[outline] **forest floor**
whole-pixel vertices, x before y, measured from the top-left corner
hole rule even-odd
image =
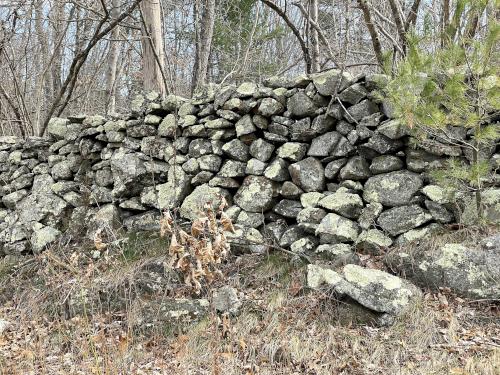
[[[245,296],[238,315],[222,318],[211,311],[203,318],[188,323],[144,325],[133,324],[133,304],[120,311],[102,310],[65,317],[64,308],[73,290],[90,290],[97,279],[119,284],[145,264],[146,259],[160,259],[166,251],[165,243],[155,238],[138,241],[133,246],[93,261],[89,251],[65,245],[34,257],[14,260],[5,257],[0,264],[0,321],[9,322],[0,334],[0,374],[208,374],[215,375],[246,374],[342,374],[365,375],[389,374],[426,375],[500,375],[500,306],[489,301],[475,301],[459,298],[444,289],[439,292],[425,291],[423,299],[391,327],[377,327],[372,325],[364,312],[356,311],[327,291],[313,291],[306,288],[304,266],[290,261],[287,254],[244,255],[230,259],[222,268],[224,278],[201,292],[209,297],[212,290],[223,285],[231,285]],[[176,292],[176,297],[188,296],[189,292],[180,286]],[[143,298],[160,300],[165,293],[160,292]],[[365,259],[365,265],[378,266],[377,259]]]

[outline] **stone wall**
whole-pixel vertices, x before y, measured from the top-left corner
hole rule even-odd
[[[162,102],[155,93],[135,98],[129,115],[107,119],[101,116],[78,116],[52,119],[48,128],[48,138],[30,138],[0,137],[0,254],[39,252],[66,232],[68,236],[82,233],[91,238],[98,228],[137,230],[156,230],[161,210],[175,208],[182,219],[195,219],[206,199],[217,203],[223,195],[231,205],[227,212],[239,228],[231,240],[250,240],[250,250],[261,251],[268,240],[295,251],[339,252],[348,244],[370,252],[426,235],[443,224],[456,221],[450,202],[444,191],[429,181],[428,171],[431,167],[440,166],[447,156],[470,158],[460,147],[429,140],[418,148],[413,147],[405,128],[392,118],[391,108],[380,96],[387,79],[384,75],[354,76],[334,70],[310,76],[301,76],[294,79],[271,78],[263,85],[245,83],[237,87],[211,88],[189,100],[170,95]],[[458,128],[450,128],[458,137],[467,138],[467,133]],[[492,160],[498,162],[498,150],[491,150]]]

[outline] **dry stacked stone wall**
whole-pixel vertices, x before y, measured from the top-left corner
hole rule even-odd
[[[217,204],[223,196],[231,204],[227,212],[237,226],[237,232],[230,237],[236,248],[263,251],[269,241],[294,251],[334,254],[346,252],[354,245],[359,249],[371,252],[427,235],[444,224],[456,221],[452,205],[443,190],[431,182],[428,173],[430,167],[439,167],[449,155],[467,160],[470,156],[462,148],[430,139],[416,149],[407,132],[394,118],[390,106],[381,97],[387,77],[378,74],[354,76],[334,70],[290,79],[274,77],[261,84],[245,83],[220,89],[210,87],[190,100],[171,95],[162,101],[156,93],[138,96],[131,104],[131,114],[112,118],[97,116],[78,116],[51,119],[46,138],[0,137],[0,253],[13,254],[42,251],[46,246],[66,236],[85,236],[91,238],[97,230],[124,228],[131,231],[157,230],[161,210],[175,209],[181,219],[191,220],[200,215],[200,209],[207,200]],[[457,137],[468,138],[466,131],[451,127]],[[493,163],[498,163],[498,150],[491,149],[489,155]]]

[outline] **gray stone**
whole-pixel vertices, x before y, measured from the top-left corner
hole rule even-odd
[[[275,185],[268,179],[261,176],[247,176],[244,180],[241,186],[234,197],[234,202],[240,207],[246,211],[253,212],[262,212],[271,208],[273,203],[273,199],[275,195]]]
[[[306,207],[308,208],[301,209],[299,213],[296,215],[296,219],[299,224],[302,223],[308,223],[319,224],[323,218],[327,215],[326,211],[320,208]]]
[[[10,209],[15,209],[18,202],[28,195],[28,191],[24,189],[22,190],[16,191],[9,194],[3,196],[2,198],[2,202],[5,206],[6,207]]]
[[[417,205],[412,205],[408,206],[403,206],[392,208],[380,214],[377,220],[377,224],[386,232],[388,232],[392,237],[420,226],[431,220],[432,216],[427,212]]]
[[[313,139],[307,153],[308,156],[325,157],[329,155],[333,151],[335,147],[338,143],[341,137],[340,133],[333,131],[324,134]]]
[[[369,116],[379,111],[377,104],[368,99],[366,99],[352,106],[347,108],[347,113],[343,116],[346,120],[352,123],[362,120],[364,117]]]
[[[239,139],[235,139],[225,143],[222,147],[222,151],[226,154],[233,159],[240,161],[245,162],[249,160],[249,146],[244,143]]]
[[[302,206],[300,202],[295,200],[283,199],[277,204],[273,207],[273,212],[274,212],[282,216],[289,218],[296,218],[298,214],[302,209]]]
[[[214,309],[218,312],[223,313],[229,313],[233,315],[237,315],[242,305],[242,302],[240,298],[239,294],[235,288],[228,286],[224,286],[214,291],[212,298],[212,305]]]
[[[241,210],[239,211],[241,212],[237,215],[236,224],[240,225],[244,227],[253,228],[257,228],[263,224],[265,219],[263,214],[261,213],[256,213],[248,212]]]
[[[257,129],[253,123],[252,118],[250,115],[245,115],[237,122],[235,126],[236,130],[236,134],[239,138],[240,137],[244,135],[250,134],[256,131]]]
[[[230,205],[231,203],[231,198],[228,191],[217,187],[211,187],[206,184],[195,187],[192,193],[187,196],[183,201],[179,211],[181,217],[191,220],[194,220],[202,216],[205,211],[205,205],[210,203],[210,207],[216,211],[221,204],[223,199]]]
[[[410,134],[409,129],[403,124],[398,120],[388,120],[380,125],[377,130],[380,133],[389,138],[394,140],[399,139]]]
[[[313,251],[317,246],[317,240],[316,238],[311,236],[307,236],[299,239],[293,242],[290,246],[290,250],[295,253],[304,253]]]
[[[60,231],[56,229],[49,226],[42,226],[42,227],[33,231],[30,241],[31,247],[34,253],[39,253],[43,250],[50,244],[57,240],[61,233]]]
[[[257,159],[253,158],[247,161],[245,172],[248,175],[263,175],[265,170],[267,166],[267,164]]]
[[[387,255],[385,260],[392,268],[404,272],[407,277],[419,285],[436,289],[443,287],[450,288],[453,293],[466,297],[476,299],[491,299],[496,300],[500,298],[500,284],[494,280],[500,280],[500,247],[494,247],[487,249],[483,249],[458,243],[448,243],[439,247],[423,245],[419,246],[410,253],[406,249],[397,250]]]
[[[288,142],[277,149],[277,156],[281,158],[289,160],[295,162],[299,161],[303,159],[307,151],[308,145],[304,143]]]
[[[422,296],[421,291],[412,284],[396,276],[391,275],[381,270],[364,268],[353,264],[349,264],[343,267],[341,273],[315,265],[309,264],[308,269],[307,280],[309,288],[317,288],[324,284],[334,288],[337,293],[341,295],[346,295],[353,299],[363,306],[382,315],[378,317],[378,322],[383,325],[393,323],[396,317],[408,311]]]
[[[338,214],[348,218],[354,219],[359,217],[361,213],[363,208],[363,204],[362,200],[360,196],[356,194],[349,193],[349,190],[341,186],[335,193],[328,195],[319,201],[319,206],[323,207]]]
[[[229,178],[238,177],[244,177],[245,175],[246,163],[229,159],[224,162],[218,174],[218,176],[223,177],[231,177]]]
[[[300,118],[313,116],[318,108],[316,106],[313,102],[304,92],[300,91],[295,94],[290,98],[288,99],[287,108],[291,112],[292,116]]]
[[[289,167],[289,163],[283,159],[278,157],[273,160],[267,167],[264,172],[265,177],[271,180],[280,182],[288,180],[290,176],[288,169]]]
[[[260,138],[254,141],[253,141],[249,149],[250,155],[259,160],[263,162],[265,162],[269,160],[275,148],[275,146],[270,143],[269,143],[264,140]]]
[[[403,161],[399,158],[395,156],[391,155],[382,155],[373,159],[371,164],[369,168],[372,173],[375,174],[387,173],[390,172],[403,169],[404,165]]]
[[[71,122],[67,119],[54,117],[50,119],[47,128],[47,133],[57,139],[64,139],[67,132],[67,128],[70,123]]]
[[[207,154],[209,155],[204,155],[198,158],[199,168],[203,171],[218,172],[220,169],[222,163],[222,159],[219,155]]]
[[[359,227],[357,223],[348,219],[333,213],[330,213],[323,218],[315,233],[321,236],[321,243],[331,243],[354,242],[357,240],[359,232]]]
[[[320,161],[312,157],[307,158],[302,160],[289,166],[289,172],[294,183],[306,192],[319,191],[323,191],[325,183],[324,173],[324,169]]]
[[[176,118],[174,114],[168,114],[161,122],[158,127],[158,135],[164,137],[173,138],[180,135],[180,130],[177,123]]]
[[[210,140],[204,139],[194,139],[189,145],[189,156],[194,157],[199,157],[205,155],[213,153],[212,144]]]
[[[305,193],[300,196],[301,203],[304,208],[311,207],[316,207],[318,204],[320,200],[324,198],[325,194],[318,192],[307,192],[309,193]]]
[[[393,242],[390,237],[386,235],[381,231],[377,229],[370,229],[361,232],[356,242],[356,247],[359,251],[370,254],[375,255],[379,255],[383,253],[391,246]]]
[[[370,177],[371,174],[368,163],[364,158],[359,156],[356,156],[349,159],[345,166],[340,170],[340,179],[345,180],[349,179],[352,180],[364,180]]]
[[[365,184],[363,198],[367,202],[378,202],[386,206],[393,207],[408,204],[413,196],[422,186],[423,182],[421,177],[417,174],[407,171],[396,171],[378,175],[369,178]]]
[[[335,268],[349,264],[359,264],[360,262],[359,256],[352,250],[352,246],[348,244],[322,244],[317,247],[315,251],[316,254],[329,261],[329,265],[334,268]]]
[[[362,229],[366,230],[375,225],[376,224],[376,220],[380,214],[383,210],[383,205],[377,202],[373,202],[368,204],[361,212],[361,214],[358,219],[359,224]]]
[[[346,158],[343,158],[332,161],[326,165],[325,170],[325,177],[328,179],[335,179],[335,178],[338,174],[341,168],[347,163],[348,159]]]
[[[226,237],[231,247],[231,251],[236,254],[249,252],[261,254],[267,250],[267,246],[262,235],[257,229],[253,228],[249,228],[237,226],[234,233],[226,232]]]
[[[280,195],[281,195],[286,198],[292,199],[299,198],[300,196],[303,192],[300,188],[291,182],[289,181],[285,181],[282,186],[280,190]]]
[[[359,83],[353,85],[348,87],[340,93],[339,98],[341,101],[346,102],[352,105],[359,103],[359,102],[367,96],[368,92],[364,85]]]
[[[443,224],[452,222],[454,219],[454,215],[443,206],[440,204],[429,200],[425,200],[425,206],[429,211],[435,221],[436,221]]]
[[[160,227],[159,221],[161,217],[159,212],[156,210],[150,211],[136,215],[130,216],[124,219],[123,225],[127,230],[132,232],[143,231],[159,231]]]
[[[306,235],[305,234],[304,230],[297,225],[291,225],[284,231],[279,241],[279,246],[285,248],[290,247],[292,243],[293,243],[301,238],[302,238]]]
[[[270,117],[281,113],[285,110],[282,104],[276,100],[272,98],[263,98],[257,110],[259,114],[266,117]]]
[[[323,134],[333,129],[335,124],[335,119],[332,117],[328,115],[324,114],[316,116],[313,120],[311,127],[312,131],[316,134]]]
[[[352,75],[350,73],[336,69],[333,69],[328,71],[317,73],[312,76],[314,85],[320,94],[326,96],[330,96],[342,91],[348,86],[349,86],[353,79]]]

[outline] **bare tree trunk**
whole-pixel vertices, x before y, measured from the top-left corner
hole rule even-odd
[[[196,53],[197,57],[196,69],[194,78],[193,87],[195,89],[202,86],[206,83],[207,74],[213,36],[215,19],[215,0],[206,0],[203,15],[201,20],[199,49]]]
[[[192,77],[191,84],[191,93],[193,93],[196,87],[196,74],[199,68],[199,55],[201,48],[201,39],[200,16],[200,6],[201,8],[200,0],[194,0],[193,7],[193,13],[195,32],[195,44],[193,72],[195,73]]]
[[[165,64],[164,46],[161,17],[161,7],[160,0],[144,0],[140,6],[143,19],[143,77],[144,89],[148,91],[158,91],[163,97],[166,93],[166,86],[164,78]]]
[[[119,26],[116,26],[111,33],[111,38],[109,46],[108,63],[106,74],[106,94],[107,106],[106,111],[108,114],[116,112],[116,77],[120,42],[118,41],[120,30]],[[111,18],[114,19],[119,15],[119,0],[112,0],[112,8],[110,12]]]
[[[366,0],[357,0],[358,4],[361,9],[363,13],[364,19],[369,32],[376,57],[378,63],[381,68],[384,64],[382,49],[379,37],[375,27],[375,25],[372,19],[371,13]]]
[[[61,74],[62,66],[62,50],[63,46],[60,42],[61,37],[64,32],[64,2],[61,0],[56,0],[54,5],[53,14],[54,27],[53,32],[52,39],[52,43],[54,47],[52,62],[51,66],[52,76],[52,92],[55,93],[59,92],[62,82]]]
[[[318,4],[318,0],[309,0],[309,30],[311,49],[312,50],[311,57],[312,62],[311,66],[312,72],[318,72],[320,69],[320,54],[319,45],[318,30],[311,24],[318,24],[318,11],[319,13]]]

